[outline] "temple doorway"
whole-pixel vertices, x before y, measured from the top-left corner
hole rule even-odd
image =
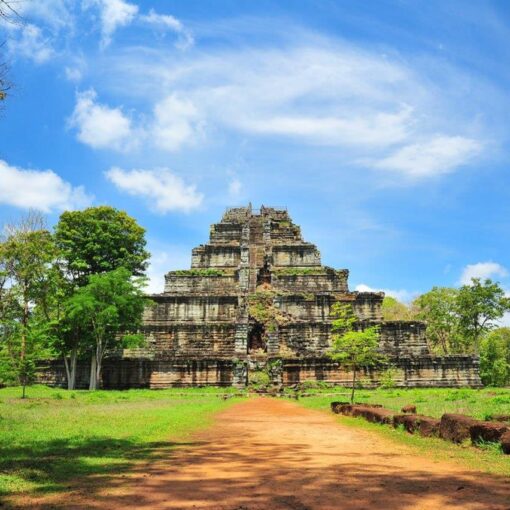
[[[263,324],[256,322],[251,325],[248,337],[248,353],[253,353],[257,351],[261,351],[266,352],[266,343],[264,338],[265,336],[265,329]]]

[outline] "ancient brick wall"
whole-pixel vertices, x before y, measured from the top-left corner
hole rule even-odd
[[[232,386],[236,382],[234,376],[235,366],[232,361],[226,360],[191,359],[185,360],[159,361],[143,359],[132,360],[120,359],[108,359],[104,361],[101,383],[101,387],[105,389],[149,388],[153,389],[184,386]],[[64,364],[59,361],[53,361],[46,364],[38,377],[38,382],[52,386],[67,387]],[[89,382],[89,363],[83,362],[77,366],[77,389],[87,389]]]
[[[224,275],[183,275],[178,272],[172,272],[165,274],[165,293],[178,294],[204,294],[225,295],[238,293],[238,279],[235,273]]]
[[[316,292],[344,293],[348,292],[347,276],[348,274],[347,270],[341,270],[337,271],[332,270],[326,271],[322,274],[285,274],[273,272],[271,276],[271,284],[274,289],[290,292],[299,293],[318,293]]]
[[[477,387],[481,386],[479,374],[479,362],[477,358],[470,356],[460,356],[438,357],[424,356],[420,358],[402,358],[392,361],[393,373],[393,379],[396,387]],[[282,367],[282,381],[285,386],[305,381],[319,381],[346,386],[350,385],[352,381],[352,372],[325,358],[301,359],[283,360]],[[377,387],[386,368],[362,368],[358,375],[359,383],[364,387]]]

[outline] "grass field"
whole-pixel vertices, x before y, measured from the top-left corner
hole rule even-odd
[[[213,414],[238,400],[234,398],[224,401],[218,394],[234,391],[214,388],[112,391],[66,391],[37,386],[28,389],[29,399],[20,400],[20,388],[0,388],[0,496],[23,492],[47,492],[65,490],[67,482],[73,478],[126,470],[138,461],[167,454],[177,443],[186,443],[191,432],[210,424]]]
[[[510,388],[460,389],[448,389],[444,388],[428,389],[393,389],[357,390],[355,396],[356,403],[372,403],[381,404],[385,407],[394,411],[400,411],[403,406],[409,404],[415,404],[418,413],[438,418],[445,413],[456,413],[465,414],[480,419],[485,419],[495,414],[505,414],[510,415]],[[310,389],[305,392],[313,395],[302,400],[312,407],[328,409],[331,401],[336,400],[350,400],[350,390],[346,388],[342,389],[337,388],[333,390],[327,389]]]
[[[495,414],[510,414],[510,389],[487,388],[478,390],[472,389],[393,389],[361,390],[356,392],[356,403],[378,403],[391,410],[398,411],[406,404],[415,404],[419,413],[439,418],[444,413],[461,413],[482,419]],[[369,423],[360,418],[339,416],[338,419],[345,425],[364,428],[380,434],[393,441],[406,444],[424,454],[439,460],[449,460],[477,470],[499,475],[510,476],[510,456],[503,454],[497,445],[489,444],[478,447],[455,445],[437,438],[423,438],[389,426]],[[299,403],[308,408],[330,412],[330,403],[335,400],[346,400],[350,394],[348,389],[337,389],[333,393],[331,389],[310,390],[313,396],[299,399]]]

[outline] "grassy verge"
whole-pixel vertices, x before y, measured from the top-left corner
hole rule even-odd
[[[416,404],[420,413],[438,417],[445,412],[460,412],[481,418],[488,414],[510,414],[510,389],[461,390],[439,389],[412,389],[408,390],[361,390],[357,402],[378,403],[397,412],[404,404]],[[407,445],[422,454],[435,459],[452,461],[472,469],[498,475],[510,476],[510,456],[503,455],[497,445],[489,444],[482,447],[476,447],[465,445],[456,445],[437,438],[424,438],[418,435],[412,435],[402,430],[386,425],[373,424],[359,418],[338,416],[338,420],[344,425],[372,431],[394,442]],[[300,399],[299,403],[308,408],[330,412],[329,403],[340,398],[325,395],[329,390],[316,390],[314,396]],[[503,399],[494,400],[498,397]]]
[[[496,414],[510,414],[510,388],[459,389],[437,388],[420,388],[418,389],[393,389],[357,390],[355,397],[356,403],[375,403],[380,404],[389,409],[399,412],[404,405],[415,404],[419,413],[438,418],[445,413],[456,413],[465,414],[480,419],[485,419]],[[317,406],[324,406],[335,400],[349,400],[350,390],[346,388],[324,389],[311,388],[305,392],[312,394]]]
[[[213,414],[238,400],[233,398],[226,401],[216,395],[224,391],[217,388],[172,389],[156,391],[146,390],[112,391],[66,391],[37,386],[29,389],[29,398],[21,401],[18,388],[0,389],[0,496],[26,492],[48,492],[65,490],[70,479],[98,474],[117,473],[128,469],[138,461],[165,455],[176,445],[188,442],[190,433],[211,423]]]

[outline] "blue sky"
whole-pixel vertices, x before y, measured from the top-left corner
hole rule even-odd
[[[219,220],[225,207],[247,203],[286,206],[308,240],[317,244],[327,265],[351,269],[351,289],[383,289],[405,300],[436,285],[457,285],[473,276],[491,277],[510,289],[509,258],[510,179],[509,174],[510,6],[509,2],[383,1],[231,1],[16,0],[25,23],[0,25],[6,43],[2,49],[15,85],[0,118],[0,221],[11,220],[30,207],[42,210],[53,225],[63,209],[105,204],[128,210],[146,229],[152,255],[151,290],[161,290],[165,271],[190,266],[190,248],[207,240],[209,224]]]

